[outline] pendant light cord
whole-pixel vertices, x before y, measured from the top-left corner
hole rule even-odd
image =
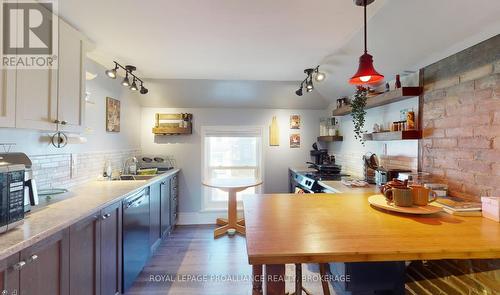
[[[367,51],[367,7],[366,9],[367,5],[366,1],[368,0],[363,0],[364,8],[364,52],[366,55]]]

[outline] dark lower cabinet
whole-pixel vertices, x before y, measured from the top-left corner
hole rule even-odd
[[[17,253],[1,261],[0,262],[0,294],[20,294],[19,285],[19,276],[20,274],[17,268],[20,264],[20,257],[19,253]]]
[[[19,253],[15,254],[0,262],[0,278],[1,294],[10,294],[33,295],[43,294],[64,295],[69,294],[69,229],[65,229],[23,250]]]
[[[41,295],[117,295],[122,293],[123,247],[123,210],[121,200],[55,234],[5,259],[0,262],[0,294]],[[163,237],[171,232],[177,222],[178,202],[178,179],[176,174],[166,178],[162,181],[151,184],[150,189],[149,222],[143,225],[148,227],[149,237],[141,240],[152,253]]]
[[[40,294],[63,295],[69,294],[69,230],[65,229],[58,233],[51,236],[32,246],[21,251],[20,256],[20,262],[26,263],[20,269],[20,295],[27,295]]]
[[[69,275],[70,279],[70,295],[96,295],[100,294],[100,230],[101,232],[100,214],[96,214],[81,221],[75,224],[70,227],[70,271]]]
[[[150,243],[151,253],[153,253],[159,244],[162,235],[161,234],[161,182],[155,182],[150,187]]]
[[[122,207],[121,202],[118,202],[102,210],[101,229],[101,248],[100,273],[101,295],[116,294],[121,294],[122,278]]]
[[[120,294],[121,288],[121,202],[118,202],[104,209],[100,212],[81,221],[75,224],[70,227],[70,257],[69,286],[71,295],[105,295]]]
[[[178,217],[178,174],[176,174],[171,177],[170,182],[170,186],[171,190],[170,195],[170,216],[171,230],[174,228],[177,223]]]
[[[160,221],[161,233],[162,237],[163,237],[169,234],[171,228],[170,211],[170,179],[167,178],[160,183]]]

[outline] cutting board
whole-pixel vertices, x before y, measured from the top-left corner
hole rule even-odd
[[[411,214],[424,215],[437,213],[442,211],[441,207],[431,205],[421,206],[415,206],[407,207],[395,206],[392,202],[388,202],[383,195],[373,195],[368,198],[368,202],[373,206],[379,208],[395,212]]]

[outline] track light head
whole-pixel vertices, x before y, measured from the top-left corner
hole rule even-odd
[[[114,79],[116,79],[116,70],[114,69],[110,69],[112,70],[106,70],[105,72],[108,77]]]
[[[303,88],[302,87],[300,88],[295,92],[297,96],[302,96],[303,94]]]
[[[134,78],[132,83],[130,87],[130,90],[135,91],[139,90],[138,89],[136,82],[136,78]]]
[[[322,72],[320,72],[318,71],[315,76],[315,80],[318,82],[321,82],[325,80],[326,76],[326,74]]]
[[[312,83],[312,78],[310,78],[308,82],[307,80],[306,87],[307,91],[309,92],[313,90],[314,88],[313,81]]]
[[[126,87],[130,86],[130,82],[128,76],[128,71],[126,75],[126,76],[123,80],[121,84]]]
[[[108,77],[114,79],[116,79],[117,75],[118,65],[115,61],[115,67],[113,69],[107,70],[105,72]]]
[[[141,83],[140,93],[142,94],[146,94],[150,91],[148,89],[144,87],[142,82]]]

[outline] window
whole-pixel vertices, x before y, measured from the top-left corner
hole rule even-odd
[[[222,180],[227,181],[232,179],[254,181],[252,180],[262,179],[262,127],[240,126],[202,126],[203,171],[202,176],[204,180]],[[217,189],[204,187],[203,209],[227,209],[227,193]],[[260,193],[260,188],[252,187],[238,193],[238,205],[241,205],[240,196],[246,194]]]

